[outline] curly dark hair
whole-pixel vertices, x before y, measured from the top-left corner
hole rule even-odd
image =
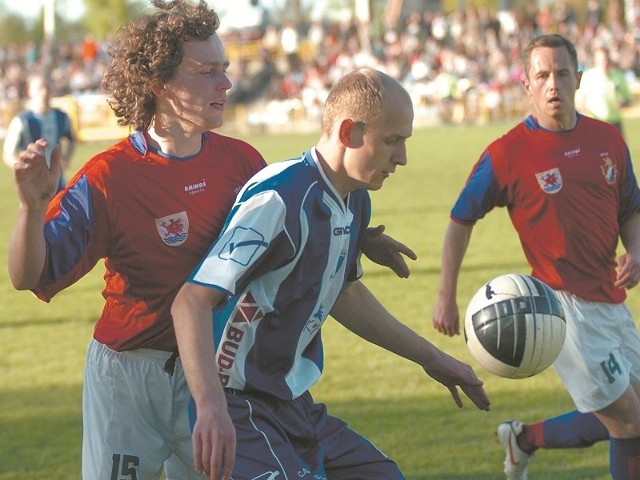
[[[102,87],[108,98],[108,102],[118,118],[118,124],[124,126],[128,125],[137,130],[145,130],[149,128],[155,113],[156,105],[155,96],[152,91],[152,86],[165,83],[173,77],[183,57],[183,43],[191,40],[204,41],[216,32],[219,26],[219,18],[215,11],[208,7],[205,0],[199,0],[199,4],[192,4],[187,0],[174,0],[169,2],[162,0],[151,0],[152,4],[159,10],[155,13],[137,17],[120,28],[115,39],[108,49],[111,62],[102,79]]]

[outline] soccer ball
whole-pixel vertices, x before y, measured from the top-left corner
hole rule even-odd
[[[490,372],[500,377],[516,379],[530,377],[541,372],[554,362],[561,350],[565,339],[566,325],[563,309],[554,291],[544,283],[533,277],[521,274],[506,274],[495,278],[481,287],[470,300],[466,311],[464,325],[465,340],[471,354],[480,365]]]

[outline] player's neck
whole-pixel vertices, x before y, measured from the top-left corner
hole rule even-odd
[[[338,158],[333,146],[330,144],[321,140],[316,146],[315,148],[319,165],[328,180],[332,185],[343,200],[347,197],[349,193],[355,189],[351,184],[342,167],[338,162],[330,160]]]
[[[202,132],[186,132],[183,130],[173,132],[166,129],[157,129],[152,125],[147,132],[147,139],[150,145],[167,155],[183,158],[195,155],[200,152],[202,145]]]
[[[42,115],[46,114],[50,109],[48,105],[40,102],[30,102],[29,106],[30,110],[37,114]]]
[[[574,129],[577,123],[577,115],[574,111],[570,115],[566,115],[555,117],[536,116],[536,121],[540,127],[546,130],[556,132],[568,131]]]

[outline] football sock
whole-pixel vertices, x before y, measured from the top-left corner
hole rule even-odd
[[[624,439],[610,438],[610,469],[612,480],[635,480],[640,479],[640,437]]]
[[[523,432],[524,438],[517,443],[526,453],[531,453],[539,448],[553,449],[568,448],[582,448],[590,446],[599,441],[609,440],[609,432],[593,413],[581,413],[575,410],[537,423],[527,425]]]

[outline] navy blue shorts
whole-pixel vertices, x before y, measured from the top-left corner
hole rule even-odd
[[[292,479],[327,480],[388,480],[405,479],[397,465],[366,439],[349,428],[345,422],[328,414],[324,404],[315,404],[309,391],[294,400],[282,400],[267,395],[228,390],[226,396],[230,416],[235,426],[237,438],[236,458],[232,476],[234,480],[263,480],[287,478]],[[190,412],[193,424],[193,403]]]

